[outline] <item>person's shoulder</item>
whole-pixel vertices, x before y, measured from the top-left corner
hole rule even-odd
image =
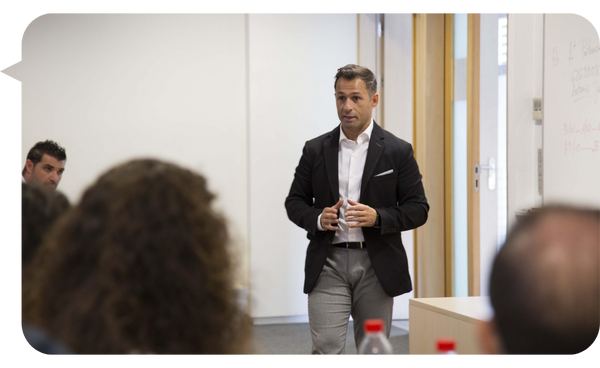
[[[385,141],[386,146],[389,146],[403,151],[408,150],[412,150],[412,145],[408,142],[396,136],[390,132],[380,127],[382,133]]]
[[[334,129],[333,130],[320,135],[307,141],[306,142],[306,146],[310,148],[315,147],[321,147],[323,143],[326,139],[332,138],[335,135],[336,129],[339,130],[339,126]],[[339,140],[339,136],[338,134],[338,138]]]

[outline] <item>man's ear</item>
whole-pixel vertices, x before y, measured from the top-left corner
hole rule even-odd
[[[27,159],[25,167],[27,172],[30,174],[33,172],[34,164],[30,159]]]
[[[376,93],[372,96],[371,97],[371,104],[372,108],[375,108],[378,104],[378,99],[379,95]]]
[[[485,354],[500,354],[501,352],[500,341],[495,321],[493,319],[489,321],[479,321],[476,326],[477,332],[482,349]]]

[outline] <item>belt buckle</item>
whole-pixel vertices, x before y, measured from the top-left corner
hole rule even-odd
[[[345,241],[347,250],[350,249],[350,242],[346,242]],[[358,249],[363,249],[363,243],[362,241],[357,243],[361,244],[360,245],[360,248]]]

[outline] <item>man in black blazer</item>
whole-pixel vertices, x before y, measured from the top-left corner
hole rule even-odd
[[[337,109],[341,124],[332,131],[306,142],[285,206],[290,220],[307,231],[309,242],[306,256],[304,292],[308,294],[309,316],[314,353],[344,353],[349,315],[354,319],[355,342],[358,347],[363,337],[363,324],[366,319],[378,318],[384,321],[388,338],[391,326],[393,297],[412,290],[406,255],[400,233],[421,226],[426,222],[429,206],[426,200],[420,174],[411,145],[379,127],[372,118],[372,109],[378,105],[375,76],[369,69],[350,64],[338,69],[334,85]]]

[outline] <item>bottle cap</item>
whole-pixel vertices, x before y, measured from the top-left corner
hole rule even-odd
[[[455,343],[454,339],[448,338],[441,338],[437,340],[437,347],[438,351],[453,351],[455,348]]]
[[[383,332],[384,328],[382,319],[369,319],[364,322],[364,327],[366,332]]]

